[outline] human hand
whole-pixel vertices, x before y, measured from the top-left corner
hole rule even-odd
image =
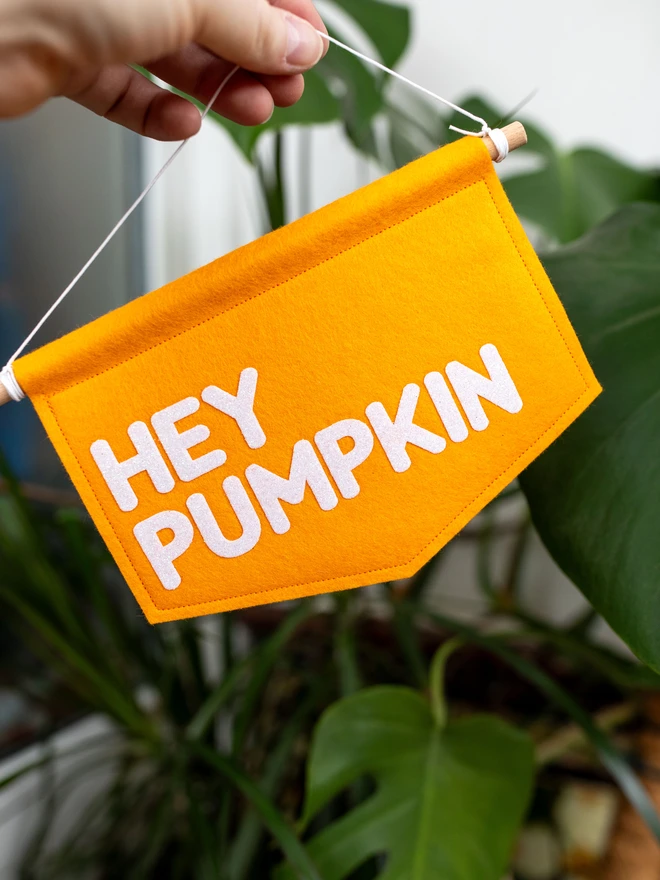
[[[0,0],[0,117],[15,117],[38,107],[49,98],[62,94],[100,115],[144,135],[161,140],[181,140],[198,132],[201,117],[192,103],[159,87],[128,65],[137,63],[174,87],[206,103],[229,71],[237,64],[241,67],[224,89],[212,109],[233,121],[249,126],[267,121],[275,106],[292,106],[303,94],[303,72],[316,64],[328,47],[314,29],[326,30],[311,0]]]

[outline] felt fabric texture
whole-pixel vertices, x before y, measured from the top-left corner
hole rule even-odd
[[[599,387],[561,305],[505,195],[482,141],[467,137],[91,323],[15,362],[15,376],[34,404],[64,464],[149,621],[159,622],[310,595],[412,575],[571,423],[599,393]],[[394,424],[406,385],[419,386],[413,424],[447,440],[435,453],[414,444],[414,430],[405,449],[411,466],[397,473],[375,436],[372,451],[352,472],[360,492],[337,487],[338,504],[323,511],[308,485],[301,503],[282,503],[291,528],[278,535],[269,524],[244,474],[251,464],[288,478],[294,446],[345,419],[369,423],[365,408],[378,402]],[[424,380],[454,361],[487,376],[480,350],[495,345],[524,404],[515,414],[481,398],[489,426],[477,432],[463,417],[469,433],[457,443],[448,435]],[[148,426],[176,483],[171,492],[159,492],[144,470],[129,479],[139,503],[133,510],[121,511],[89,450],[96,441],[105,440],[120,463],[137,454],[127,430],[136,421]],[[227,453],[225,463],[188,482],[179,479],[153,429],[151,416],[193,396],[201,407],[175,424],[179,433],[204,425],[209,438],[187,449],[193,460],[219,449]],[[192,521],[186,501],[198,492],[206,500],[226,543],[240,539],[242,527],[222,486],[230,475],[240,479],[261,521],[261,535],[250,551],[230,559],[216,555]],[[136,525],[165,511],[177,511],[193,523],[193,535],[180,538],[187,548],[174,562],[181,583],[166,590],[134,534]],[[242,371],[257,370],[254,411],[267,442],[251,449],[234,419],[203,400],[202,391],[214,387],[236,396]],[[350,463],[351,439],[337,442]],[[159,537],[164,545],[174,536],[165,530]]]

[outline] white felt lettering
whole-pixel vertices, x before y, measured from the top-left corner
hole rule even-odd
[[[476,431],[481,431],[488,427],[489,420],[481,403],[481,399],[487,400],[512,415],[521,411],[523,402],[513,381],[496,347],[492,344],[486,344],[480,350],[480,356],[490,376],[486,377],[456,361],[449,363],[446,368],[446,373],[467,416],[470,424]]]
[[[221,466],[226,462],[227,456],[223,450],[214,450],[193,459],[188,450],[210,438],[210,429],[204,425],[196,425],[184,431],[177,431],[176,423],[198,411],[200,407],[199,399],[193,397],[188,397],[154,414],[151,419],[152,425],[170,460],[179,478],[187,483]]]
[[[213,553],[222,558],[235,558],[247,553],[255,547],[261,535],[261,523],[252,503],[240,479],[235,476],[229,476],[223,482],[223,487],[231,506],[243,529],[241,537],[232,541],[225,538],[204,496],[198,493],[189,497],[186,503],[189,511],[206,544]]]
[[[442,452],[446,447],[446,441],[441,437],[413,423],[416,408],[420,393],[420,387],[415,384],[408,384],[403,390],[395,419],[393,423],[381,402],[370,403],[366,409],[367,416],[395,472],[405,472],[411,465],[411,460],[405,448],[409,443],[434,454]]]
[[[209,386],[202,391],[202,399],[207,403],[235,420],[248,446],[253,450],[262,447],[266,441],[266,436],[254,412],[254,404],[258,375],[256,368],[244,368],[241,373],[237,392],[235,396],[215,386]]]
[[[468,430],[462,415],[451,393],[444,377],[441,373],[434,371],[425,376],[424,383],[447,432],[450,439],[454,442],[463,442],[468,436]]]
[[[284,534],[290,529],[290,522],[281,505],[281,500],[292,504],[300,504],[303,500],[308,485],[322,510],[331,510],[339,503],[336,494],[311,444],[303,439],[294,445],[289,477],[283,478],[256,464],[250,465],[246,470],[246,476],[275,534]]]
[[[146,424],[139,421],[129,425],[128,434],[136,450],[136,455],[122,462],[118,461],[108,442],[104,440],[96,440],[90,447],[91,454],[120,509],[125,512],[134,510],[138,504],[138,499],[129,481],[130,478],[144,471],[148,474],[156,490],[163,495],[174,488],[175,482]]]
[[[288,476],[281,476],[254,462],[245,469],[245,480],[236,475],[225,478],[221,485],[241,531],[231,522],[231,534],[240,536],[228,538],[214,503],[219,493],[217,488],[208,496],[196,491],[186,499],[187,514],[168,509],[144,520],[133,527],[134,536],[164,588],[174,591],[182,582],[175,563],[192,545],[197,533],[214,556],[229,560],[250,553],[262,539],[262,511],[275,534],[284,535],[292,526],[284,507],[303,503],[309,487],[320,509],[327,512],[338,506],[338,496],[352,500],[362,491],[355,471],[371,457],[376,437],[394,471],[401,474],[411,467],[409,444],[436,455],[446,449],[448,440],[414,422],[421,391],[417,383],[404,386],[394,419],[379,400],[369,404],[365,410],[368,421],[352,418],[340,420],[315,433],[316,448],[307,440],[299,440],[293,447]],[[210,439],[211,431],[202,423],[179,431],[178,423],[200,411],[200,400],[191,396],[156,412],[151,418],[155,438],[146,422],[136,421],[127,428],[136,454],[121,463],[106,440],[96,440],[90,451],[120,510],[129,512],[139,505],[131,479],[145,471],[158,493],[170,492],[176,486],[170,466],[182,482],[188,483],[225,464],[228,454],[217,448],[193,458],[189,451]],[[486,375],[454,360],[442,371],[427,372],[423,382],[449,441],[460,444],[469,437],[469,428],[482,432],[489,424],[483,401],[514,415],[523,408],[522,399],[495,344],[484,344],[479,351]],[[258,373],[253,367],[241,371],[236,396],[210,385],[201,394],[203,401],[234,420],[248,446],[256,450],[267,441],[254,410]],[[161,454],[157,438],[167,454]]]
[[[343,497],[349,499],[356,497],[360,491],[360,487],[353,473],[354,469],[365,461],[373,450],[374,440],[372,432],[364,422],[356,419],[346,419],[335,423],[315,434],[315,442]],[[340,447],[339,441],[347,437],[354,441],[354,447],[345,454]]]
[[[179,557],[189,548],[192,542],[194,533],[192,524],[185,514],[171,510],[167,510],[159,513],[136,525],[133,531],[137,540],[165,589],[170,590],[176,589],[181,584],[181,578],[173,563]],[[160,539],[159,533],[164,530],[170,530],[174,535],[169,542],[164,544]]]

